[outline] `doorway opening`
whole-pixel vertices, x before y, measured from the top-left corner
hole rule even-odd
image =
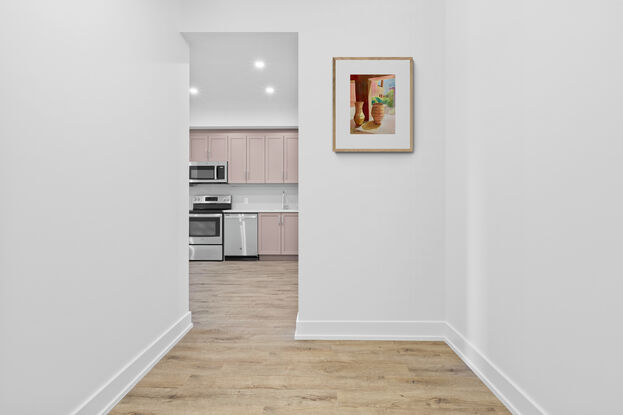
[[[207,33],[183,33],[190,50],[190,74],[189,85],[190,107],[189,152],[189,233],[190,307],[195,328],[211,330],[214,337],[252,340],[252,336],[294,336],[298,303],[299,136],[298,125],[298,33],[240,32],[211,32]]]

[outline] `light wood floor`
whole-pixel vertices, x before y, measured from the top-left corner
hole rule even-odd
[[[164,414],[168,415],[223,414],[356,414],[361,415],[384,414],[395,415],[418,414],[509,414],[507,410],[444,342],[293,341],[297,308],[297,262],[251,262],[190,263],[190,304],[195,326],[113,410],[111,414]]]

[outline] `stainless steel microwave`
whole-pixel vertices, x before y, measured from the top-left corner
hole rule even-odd
[[[189,183],[193,184],[204,183],[228,183],[228,171],[227,161],[221,162],[189,162]]]

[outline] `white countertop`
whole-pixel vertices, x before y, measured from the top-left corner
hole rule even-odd
[[[273,208],[253,207],[236,208],[238,207],[227,210],[223,210],[223,213],[298,213],[298,209],[277,209]]]

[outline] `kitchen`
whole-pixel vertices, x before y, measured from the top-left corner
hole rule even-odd
[[[274,260],[298,260],[298,134],[297,121],[298,39],[295,33],[188,33],[185,37],[190,47],[190,96],[191,128],[189,134],[189,261]]]

